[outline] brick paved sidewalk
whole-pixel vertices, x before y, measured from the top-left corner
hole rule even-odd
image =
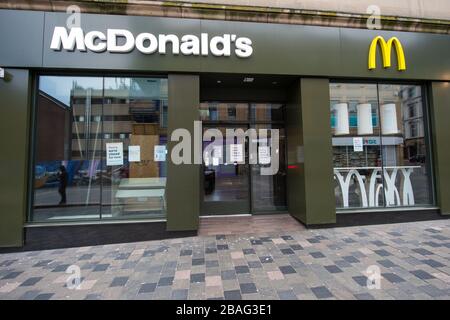
[[[0,299],[450,299],[450,220],[435,221],[373,226],[297,231],[244,235],[219,235],[134,243],[7,254],[0,254]],[[366,269],[374,264],[381,269],[381,289],[367,289]],[[80,267],[82,281],[78,290],[68,288],[66,282],[69,276],[66,271],[72,264]]]

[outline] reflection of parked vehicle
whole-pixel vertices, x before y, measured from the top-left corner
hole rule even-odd
[[[409,162],[412,163],[425,163],[425,155],[421,155],[417,154],[418,155],[415,155],[409,158]]]
[[[36,166],[35,171],[35,180],[34,185],[36,189],[41,188],[44,186],[47,181],[48,177],[46,174],[46,168],[43,166]]]

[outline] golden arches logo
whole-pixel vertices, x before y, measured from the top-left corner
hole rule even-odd
[[[386,68],[391,67],[391,55],[392,45],[395,48],[397,56],[398,66],[398,70],[401,71],[406,70],[406,65],[403,48],[400,42],[397,37],[392,37],[386,42],[383,37],[377,36],[372,40],[369,51],[368,64],[368,69],[371,70],[376,68],[376,53],[378,44],[380,45],[383,63],[383,67]]]

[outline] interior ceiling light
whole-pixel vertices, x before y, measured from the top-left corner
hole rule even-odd
[[[221,80],[217,80],[217,82],[219,85],[222,81]]]
[[[243,80],[243,82],[247,82],[250,83],[254,81],[254,78],[252,77],[245,77]]]

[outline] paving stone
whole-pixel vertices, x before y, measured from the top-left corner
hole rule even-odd
[[[240,285],[241,293],[244,294],[258,293],[256,287],[254,283],[243,283],[241,284]]]
[[[374,300],[375,298],[369,293],[356,293],[358,294],[354,294],[355,298],[359,300]]]
[[[426,264],[434,268],[440,268],[445,267],[445,265],[435,260],[431,259],[425,259],[427,260],[422,260],[422,263]]]
[[[235,268],[236,274],[250,273],[249,267],[247,266],[236,266]]]
[[[242,298],[240,290],[230,290],[228,291],[224,291],[224,296],[225,300],[241,300]]]
[[[329,298],[333,297],[332,293],[324,286],[318,286],[320,287],[315,287],[311,288],[311,290],[315,296],[319,299],[322,299]]]
[[[55,293],[42,293],[38,295],[33,299],[36,300],[50,300],[51,298],[54,294]]]
[[[191,274],[190,281],[192,283],[200,283],[205,282],[205,275],[204,273],[201,273],[197,274]]]
[[[33,286],[43,279],[43,277],[32,277],[30,278],[29,278],[23,282],[20,286]]]
[[[146,283],[142,284],[139,290],[139,293],[150,293],[154,292],[157,286],[157,283]]]
[[[10,253],[0,254],[0,299],[181,299],[253,299],[257,300],[276,299],[354,299],[362,300],[375,299],[450,299],[450,224],[445,220],[429,221],[388,225],[311,230],[258,233],[251,235],[235,235],[203,236],[124,244],[116,244],[69,249]],[[378,265],[382,272],[381,289],[369,290],[365,273],[370,265]],[[80,290],[68,290],[66,282],[69,276],[65,271],[73,264],[81,266],[81,279]]]
[[[174,277],[170,277],[172,276],[168,277],[164,277],[160,278],[157,285],[158,287],[167,286],[171,286],[173,283]]]
[[[324,266],[327,271],[331,273],[339,273],[343,272],[342,269],[341,269],[335,265],[330,265],[328,266]]]
[[[411,272],[411,273],[420,279],[425,280],[434,279],[436,278],[427,272],[423,270],[414,270],[409,272]]]
[[[127,277],[115,277],[112,282],[111,281],[110,287],[123,287],[127,283],[129,278]]]
[[[291,266],[280,266],[279,269],[283,274],[292,274],[296,273],[295,269]]]
[[[311,252],[310,255],[315,258],[317,259],[321,258],[324,258],[325,256],[323,253],[319,252]]]

